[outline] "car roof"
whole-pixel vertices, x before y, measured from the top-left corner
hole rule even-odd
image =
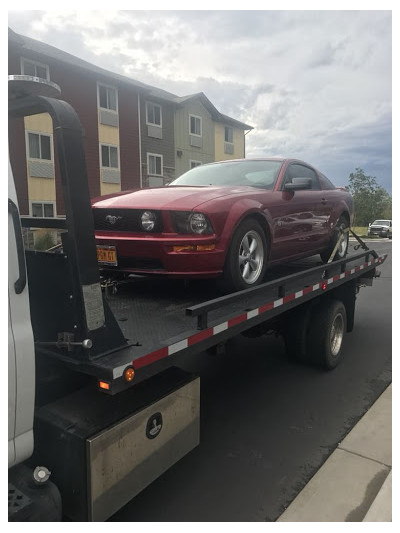
[[[297,162],[312,166],[304,161],[296,159],[289,158],[275,157],[265,157],[263,158],[250,158],[230,159],[221,161],[217,161],[203,164],[202,166],[210,165],[223,164],[234,163],[254,161],[268,161],[287,162],[291,161],[292,162]]]

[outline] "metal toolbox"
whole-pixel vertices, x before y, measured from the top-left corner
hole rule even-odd
[[[35,430],[41,433],[40,442],[47,442],[46,453],[39,449],[35,455],[35,461],[48,467],[52,472],[52,478],[63,494],[63,512],[69,519],[81,521],[104,521],[128,502],[155,479],[199,444],[200,379],[177,368],[171,368],[129,390],[114,396],[106,396],[87,388],[43,407],[38,411]]]

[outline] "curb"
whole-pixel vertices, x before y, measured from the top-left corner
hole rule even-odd
[[[392,441],[392,385],[389,386],[328,458],[322,466],[278,519],[277,522],[390,522],[392,518]]]

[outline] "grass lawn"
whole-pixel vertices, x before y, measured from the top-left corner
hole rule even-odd
[[[357,236],[362,237],[367,237],[367,227],[352,227],[351,229]]]

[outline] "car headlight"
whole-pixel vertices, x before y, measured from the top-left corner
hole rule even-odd
[[[206,234],[213,234],[213,229],[211,224],[207,217],[203,213],[194,212],[174,211],[176,212],[170,212],[174,223],[175,229],[177,233],[185,233]]]
[[[154,212],[150,211],[145,211],[141,216],[141,225],[144,230],[149,232],[153,230],[155,226],[156,222],[156,215]]]

